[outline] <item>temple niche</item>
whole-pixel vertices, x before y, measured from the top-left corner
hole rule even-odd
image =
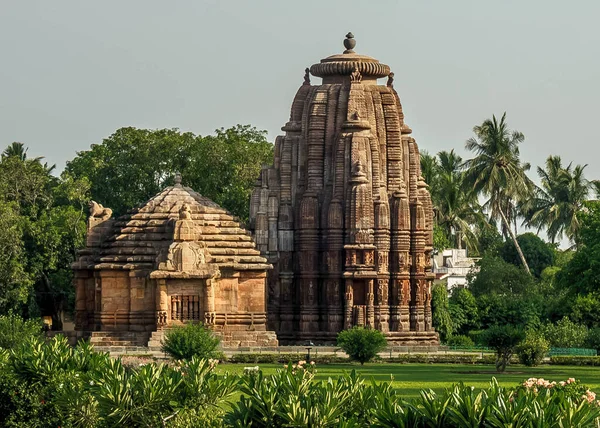
[[[419,149],[405,120],[399,97],[394,88],[394,75],[388,66],[372,58],[354,53],[355,41],[350,32],[344,41],[345,51],[322,60],[305,71],[304,81],[293,100],[289,122],[281,129],[286,133],[276,139],[273,166],[263,168],[251,198],[250,223],[258,248],[274,267],[268,274],[268,326],[277,332],[280,343],[292,343],[307,340],[325,343],[334,341],[338,331],[356,326],[369,326],[383,331],[389,340],[397,344],[424,345],[440,343],[431,321],[431,256],[433,241],[433,210],[428,188],[421,175]],[[322,84],[311,85],[310,75],[322,78]],[[380,78],[388,79],[383,85],[377,83]]]
[[[168,187],[142,206],[116,219],[111,218],[112,210],[91,202],[86,245],[73,265],[76,291],[76,330],[89,333],[92,343],[99,345],[146,345],[151,337],[159,336],[164,328],[189,322],[202,322],[222,337],[224,346],[277,346],[276,334],[266,329],[266,275],[271,266],[260,254],[248,233],[233,216],[213,202],[181,184],[181,177],[177,175],[174,186]]]

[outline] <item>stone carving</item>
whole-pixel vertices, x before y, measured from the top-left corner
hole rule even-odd
[[[304,81],[303,85],[310,85],[310,69],[308,68],[305,69]]]
[[[386,86],[389,87],[393,87],[394,75],[394,74],[392,71],[388,76],[388,81],[387,79]]]
[[[274,164],[263,169],[253,194],[250,222],[257,241],[286,243],[285,251],[263,246],[265,256],[274,263],[291,256],[290,271],[274,270],[269,272],[275,282],[281,284],[282,296],[269,307],[269,316],[286,322],[280,324],[279,339],[285,343],[297,343],[308,340],[334,341],[340,327],[349,328],[358,322],[376,326],[389,335],[387,340],[417,344],[439,344],[436,333],[425,327],[425,317],[413,317],[414,322],[409,326],[409,308],[418,287],[422,290],[431,280],[426,269],[427,254],[431,251],[432,211],[429,194],[420,177],[418,148],[406,123],[399,96],[394,89],[394,75],[387,66],[372,58],[354,52],[356,42],[352,33],[347,33],[344,53],[330,56],[309,68],[310,75],[323,78],[322,84],[311,84],[306,77],[293,102],[289,122],[283,129],[286,134],[276,139]],[[272,213],[273,222],[263,222],[260,217],[272,206],[259,198],[264,192],[279,202],[273,206],[286,207],[286,212]],[[429,300],[423,295],[415,313],[428,313]],[[335,292],[342,306],[335,305],[330,292],[333,285],[344,288]],[[379,86],[377,79],[387,78],[387,82]]]
[[[190,206],[185,203],[184,203],[179,211],[179,216],[180,220],[192,220],[191,211]]]
[[[350,75],[350,81],[353,83],[360,83],[362,80],[362,76],[358,68],[354,68],[354,69]]]
[[[112,209],[105,207],[98,203],[92,200],[88,203],[89,208],[90,216],[96,218],[104,220],[108,220],[112,215]]]

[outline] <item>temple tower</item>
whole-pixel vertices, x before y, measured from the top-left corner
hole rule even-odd
[[[430,293],[433,276],[430,265],[432,246],[433,214],[430,196],[421,174],[418,146],[405,122],[399,97],[393,86],[394,76],[389,67],[373,58],[353,52],[356,42],[350,32],[344,41],[345,51],[322,60],[305,71],[304,81],[292,103],[290,120],[282,129],[286,134],[276,138],[274,164],[263,169],[252,196],[250,226],[254,233],[258,248],[274,267],[269,273],[268,317],[269,327],[277,331],[281,343],[307,341],[332,342],[339,331],[357,325],[373,327],[385,332],[390,341],[405,344],[438,344],[439,340],[431,321]],[[311,85],[310,75],[322,78],[322,84]],[[385,85],[377,84],[380,78],[388,78]]]

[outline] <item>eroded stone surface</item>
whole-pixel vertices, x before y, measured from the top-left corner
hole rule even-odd
[[[418,146],[405,122],[400,100],[393,86],[394,78],[388,66],[373,58],[355,53],[353,36],[349,32],[344,53],[328,57],[310,68],[310,73],[324,79],[321,85],[312,85],[307,72],[292,104],[290,120],[282,129],[286,135],[277,137],[273,165],[263,169],[251,199],[251,226],[258,247],[275,269],[269,272],[268,291],[269,327],[277,331],[279,340],[287,343],[305,340],[332,341],[340,330],[357,325],[371,326],[385,332],[394,343],[435,344],[439,342],[431,322],[431,256],[433,241],[433,213],[430,195],[421,174]],[[386,77],[386,85],[379,85],[376,79]]]

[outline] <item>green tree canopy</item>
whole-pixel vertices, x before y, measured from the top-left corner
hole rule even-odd
[[[27,149],[20,143],[13,143],[3,152],[0,162],[0,310],[4,312],[11,310],[22,312],[27,308],[32,315],[40,311],[45,315],[55,315],[72,305],[73,291],[70,266],[74,258],[76,249],[83,244],[85,232],[85,207],[89,185],[86,180],[77,180],[65,173],[61,178],[51,175],[52,168],[41,164],[41,157],[31,159],[27,157]]]
[[[182,174],[185,185],[190,187],[232,212],[244,221],[248,219],[250,194],[263,164],[273,162],[273,146],[266,139],[264,131],[259,131],[252,127],[238,125],[231,128],[217,130],[214,135],[203,137],[173,129],[151,130],[130,128],[121,128],[97,145],[92,145],[90,150],[79,152],[73,160],[67,163],[66,170],[76,178],[86,177],[91,183],[91,195],[93,199],[112,209],[116,216],[143,203],[172,182],[176,171]]]
[[[555,252],[554,249],[535,234],[530,232],[517,236],[517,240],[532,272],[538,279],[541,275],[543,270],[547,267],[553,265]],[[516,266],[520,266],[521,264],[519,255],[512,241],[506,241],[501,249],[501,256],[506,262],[514,264]]]
[[[469,289],[476,297],[485,294],[497,294],[503,296],[507,296],[515,294],[523,294],[529,289],[531,289],[534,283],[533,278],[523,269],[505,261],[501,257],[485,256],[478,262],[479,272],[473,272],[468,275]]]
[[[566,265],[557,275],[556,280],[559,285],[568,290],[571,295],[594,293],[600,292],[600,201],[591,201],[584,204],[584,208],[577,215],[581,226],[580,233],[580,246]]]

